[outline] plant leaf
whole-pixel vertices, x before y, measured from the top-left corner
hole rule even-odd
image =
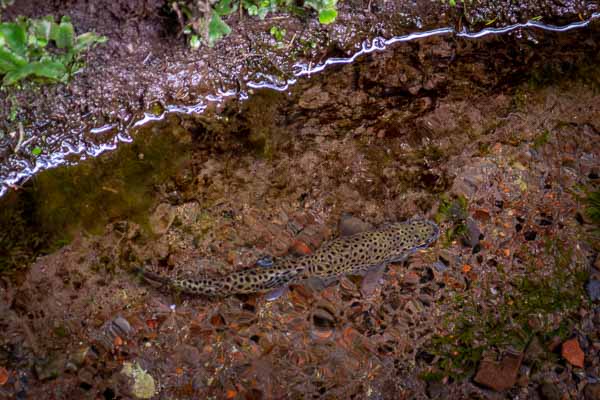
[[[229,15],[237,10],[237,3],[232,6],[231,3],[232,0],[221,0],[214,6],[213,10],[221,16]]]
[[[47,61],[42,61],[31,63],[9,72],[4,76],[3,83],[5,86],[11,85],[31,75],[56,81],[63,80],[67,72],[65,67],[62,63],[46,60]]]
[[[209,32],[208,43],[209,47],[213,47],[216,42],[222,38],[230,34],[231,29],[220,17],[217,13],[213,13],[209,25]]]
[[[74,29],[68,18],[63,17],[60,24],[58,29],[58,33],[56,39],[56,43],[57,47],[61,49],[66,48],[72,48],[74,44]]]
[[[104,36],[99,36],[92,32],[88,32],[77,36],[74,47],[76,53],[83,51],[97,43],[105,43],[108,39]]]
[[[329,24],[335,21],[335,20],[337,16],[337,11],[334,9],[323,9],[319,11],[319,22],[322,24]]]
[[[17,69],[27,64],[27,60],[19,55],[13,53],[4,47],[0,47],[0,73],[4,74],[12,70]]]
[[[46,43],[53,39],[52,35],[53,31],[53,26],[57,26],[52,16],[48,16],[38,20],[33,20],[31,21],[33,29],[35,36],[38,40],[43,39]]]
[[[20,24],[14,23],[0,23],[0,36],[3,36],[5,42],[11,50],[15,53],[21,56],[26,56],[26,32],[24,28]]]

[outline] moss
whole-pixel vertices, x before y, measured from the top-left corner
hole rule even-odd
[[[533,148],[535,149],[539,149],[540,148],[549,142],[550,138],[550,133],[548,130],[544,130],[544,132],[543,132],[534,138],[533,144]]]
[[[510,348],[522,351],[534,336],[538,335],[544,340],[549,340],[556,335],[565,338],[569,336],[576,321],[578,311],[585,299],[583,286],[588,277],[587,271],[581,267],[573,264],[573,250],[569,248],[565,249],[553,241],[551,249],[555,262],[549,277],[533,266],[522,276],[511,276],[504,273],[505,291],[493,309],[487,309],[476,303],[468,293],[457,295],[450,301],[455,310],[454,315],[449,315],[445,324],[454,333],[435,336],[431,341],[428,351],[441,357],[438,367],[443,375],[461,379],[473,374],[484,352]],[[555,325],[557,318],[561,323]]]
[[[0,207],[0,225],[13,227],[0,233],[0,273],[27,265],[38,255],[50,252],[70,242],[74,234],[82,229],[93,234],[101,234],[107,223],[121,219],[131,220],[143,227],[148,226],[145,214],[155,203],[157,186],[175,174],[183,165],[189,155],[189,145],[174,136],[160,132],[150,135],[140,134],[134,143],[123,146],[115,153],[84,162],[75,168],[61,167],[41,173],[19,193],[15,193],[2,200]]]
[[[442,222],[450,222],[450,226],[445,231],[442,238],[444,247],[450,245],[450,243],[459,238],[467,233],[466,220],[468,216],[468,200],[463,196],[459,196],[453,199],[443,195],[437,212],[434,219],[438,224]]]

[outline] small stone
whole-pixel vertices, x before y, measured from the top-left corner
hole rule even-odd
[[[416,272],[412,271],[408,271],[404,276],[403,282],[406,284],[411,285],[415,285],[419,283],[420,279],[419,275]]]
[[[600,400],[600,382],[595,382],[597,383],[588,383],[585,387],[583,391],[585,400]]]
[[[598,280],[590,280],[586,285],[586,290],[588,294],[588,295],[592,301],[596,301],[600,300],[600,281]]]
[[[58,377],[63,371],[64,360],[59,357],[55,358],[43,359],[36,361],[34,368],[37,377],[40,381],[44,381],[54,379]]]
[[[117,334],[118,332],[119,336],[128,337],[132,332],[133,334],[133,329],[127,320],[121,316],[117,316],[113,321],[113,323],[114,327],[118,329]]]
[[[525,351],[524,359],[527,363],[531,364],[541,358],[545,352],[545,350],[537,336],[534,336],[528,345]]]
[[[562,357],[568,361],[572,365],[580,368],[584,368],[584,354],[581,348],[577,339],[573,338],[564,342],[562,345]]]
[[[462,241],[465,246],[474,247],[478,244],[480,240],[481,232],[475,220],[471,218],[467,218],[466,223],[467,232],[462,236]]]
[[[436,381],[432,381],[427,383],[427,389],[426,387],[427,395],[432,399],[442,399],[448,397],[448,385]]]
[[[540,385],[539,390],[540,397],[544,400],[561,400],[562,396],[561,390],[559,389],[557,385],[548,382],[544,382],[544,383]]]
[[[516,382],[519,370],[523,357],[523,353],[506,353],[500,362],[485,359],[481,361],[476,375],[474,379],[476,383],[477,383],[490,388],[496,391],[502,391],[510,388],[514,386]]]
[[[150,227],[153,233],[157,235],[162,235],[167,232],[173,222],[175,217],[175,213],[173,207],[166,203],[161,203],[150,217],[149,220]]]
[[[155,383],[153,377],[146,371],[140,367],[138,363],[124,362],[121,373],[131,378],[133,382],[131,389],[131,393],[136,397],[142,399],[149,399],[154,396],[156,389]]]

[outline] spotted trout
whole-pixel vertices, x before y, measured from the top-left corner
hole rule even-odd
[[[275,259],[271,267],[256,267],[232,273],[222,277],[195,279],[169,279],[141,269],[142,278],[163,284],[184,293],[199,294],[211,296],[224,296],[234,294],[252,293],[269,291],[308,279],[315,278],[326,280],[347,274],[356,275],[365,274],[370,270],[403,260],[416,250],[426,248],[439,237],[439,228],[435,223],[425,220],[413,220],[391,224],[374,230],[357,233],[351,236],[339,237],[324,244],[312,254],[299,257],[286,257]]]

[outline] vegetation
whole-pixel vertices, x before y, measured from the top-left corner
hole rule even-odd
[[[75,36],[74,28],[68,17],[62,17],[60,23],[56,23],[51,15],[40,19],[32,19],[21,17],[14,22],[6,22],[0,23],[0,76],[3,76],[2,85],[6,86],[14,84],[26,78],[36,78],[54,82],[64,82],[81,69],[83,65],[81,58],[83,53],[97,43],[103,43],[108,39],[90,32]]]
[[[564,340],[569,336],[577,318],[577,312],[584,299],[582,288],[589,275],[585,267],[575,264],[572,249],[565,249],[548,238],[546,248],[554,257],[554,264],[550,277],[532,265],[524,275],[504,274],[506,283],[504,289],[496,295],[490,291],[487,296],[498,300],[493,308],[482,307],[469,293],[457,294],[452,301],[459,312],[459,317],[445,322],[451,333],[434,337],[431,343],[431,352],[439,357],[438,369],[425,373],[427,379],[437,380],[447,376],[462,378],[473,374],[485,351],[501,351],[510,348],[522,351],[534,336],[538,336],[543,342],[549,342],[555,335]]]
[[[304,16],[313,11],[317,13],[320,24],[330,24],[337,18],[337,0],[304,0],[299,3],[289,0],[219,0],[210,7],[207,3],[193,2],[189,0],[170,0],[170,5],[178,17],[184,33],[189,36],[190,46],[197,49],[203,43],[211,47],[218,41],[231,33],[231,28],[222,18],[239,10],[241,16],[244,10],[247,15],[263,20],[270,14],[280,12],[287,12],[295,15]],[[270,32],[279,42],[284,36],[277,33],[286,32],[278,29]]]
[[[438,224],[445,221],[450,223],[450,226],[446,229],[442,238],[444,246],[448,246],[453,241],[466,234],[467,230],[466,221],[468,214],[467,210],[468,206],[468,201],[464,196],[460,196],[454,199],[450,199],[447,195],[442,195],[437,214],[433,217]]]

